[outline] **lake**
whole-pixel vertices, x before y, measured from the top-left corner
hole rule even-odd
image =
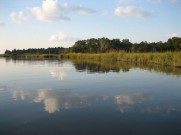
[[[8,59],[0,58],[0,135],[87,135],[171,135],[181,135],[181,69],[176,69],[171,67],[152,65],[149,66],[126,63],[99,62],[55,60],[24,60]]]

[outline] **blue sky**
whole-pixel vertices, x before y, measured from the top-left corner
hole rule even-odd
[[[75,41],[81,39],[106,37],[111,38],[128,39],[132,42],[148,41],[149,42],[165,41],[169,38],[174,36],[181,37],[181,0],[0,0],[0,53],[3,53],[7,49],[11,50],[15,48],[17,49],[38,48],[56,47],[59,46],[68,47],[73,45]]]

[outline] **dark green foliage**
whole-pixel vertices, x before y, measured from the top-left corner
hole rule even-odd
[[[143,41],[140,43],[134,43],[134,44],[129,41],[129,39],[123,39],[121,42],[120,39],[112,39],[112,40],[102,37],[104,38],[99,38],[97,39],[93,38],[85,40],[80,40],[76,42],[75,43],[72,47],[68,48],[59,47],[51,48],[43,49],[45,48],[34,49],[30,49],[32,48],[25,50],[26,49],[21,50],[17,50],[15,49],[11,51],[7,50],[6,49],[5,54],[9,55],[26,54],[52,54],[71,53],[102,53],[114,51],[134,52],[156,52],[175,51],[181,51],[181,38],[175,37],[168,39],[168,41],[164,43],[160,41],[161,42],[155,42],[149,43],[145,41]]]
[[[4,54],[11,54],[11,51],[10,50],[6,50]]]
[[[131,47],[132,47],[132,43],[127,39],[125,39],[121,41],[118,39],[113,39],[111,40],[107,38],[101,38],[97,39],[91,38],[92,39],[77,41],[73,46],[72,48],[73,52],[88,53],[102,53],[110,51],[114,51],[123,50],[127,52],[130,51]]]
[[[168,50],[173,50],[171,51],[177,50],[181,50],[181,38],[175,37],[171,38],[173,39],[168,39],[167,43],[166,44]]]
[[[26,50],[25,49],[21,50],[18,49],[18,50],[15,49],[11,51],[7,50],[6,49],[5,54],[15,54],[13,55],[18,54],[59,54],[64,52],[64,48],[60,47],[62,48],[58,47],[54,47],[56,48],[46,48],[48,49],[40,48],[36,49],[32,48],[30,48]]]
[[[113,51],[117,51],[134,52],[156,52],[175,51],[180,51],[181,49],[181,38],[176,37],[172,37],[174,38],[168,39],[168,41],[164,43],[160,41],[161,42],[155,42],[149,43],[145,41],[143,41],[140,43],[136,43],[134,44],[129,41],[129,39],[124,39],[121,41],[118,39],[113,39],[111,40],[107,38],[103,38],[95,39],[94,38],[86,40],[82,40],[78,41],[74,44],[72,48],[72,52],[81,53],[101,53]]]

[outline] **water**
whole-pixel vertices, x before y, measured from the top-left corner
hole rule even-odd
[[[181,135],[181,73],[180,69],[176,69],[169,67],[163,67],[153,66],[149,67],[144,65],[133,65],[126,63],[103,63],[74,61],[50,60],[22,60],[0,59],[0,134],[17,135],[76,135],[157,135]]]

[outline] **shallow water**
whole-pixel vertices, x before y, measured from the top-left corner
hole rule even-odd
[[[180,135],[181,133],[181,71],[178,69],[173,69],[169,67],[160,67],[154,66],[148,67],[144,65],[131,65],[127,63],[116,64],[110,63],[102,63],[74,61],[50,60],[22,60],[0,59],[0,134],[17,135],[41,135],[39,134],[48,135],[114,135]]]

